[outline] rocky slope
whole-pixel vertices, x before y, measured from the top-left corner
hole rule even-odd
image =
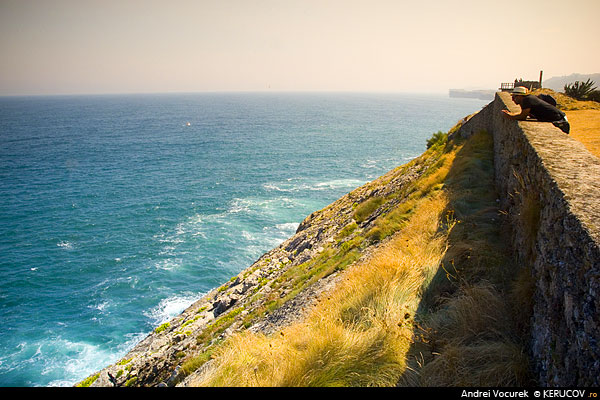
[[[232,334],[247,329],[268,335],[303,317],[313,304],[344,278],[347,268],[369,255],[401,229],[419,203],[417,199],[441,189],[450,194],[450,210],[458,212],[461,222],[448,239],[448,251],[444,256],[453,268],[456,284],[450,283],[448,270],[424,295],[429,321],[434,323],[424,342],[415,341],[415,354],[420,356],[408,372],[419,367],[418,378],[403,377],[410,386],[417,382],[426,386],[463,385],[525,385],[538,381],[544,385],[596,385],[598,380],[597,318],[598,300],[598,260],[597,191],[598,160],[580,144],[549,124],[532,121],[515,122],[502,117],[501,110],[515,108],[507,93],[497,93],[495,101],[461,122],[446,135],[437,133],[428,142],[429,149],[422,156],[349,193],[327,207],[308,216],[291,238],[259,258],[254,264],[157,329],[118,362],[83,381],[80,386],[184,386],[201,381],[204,373],[212,371],[212,355]],[[465,144],[451,163],[452,179],[438,179],[448,149],[460,142]],[[495,303],[486,295],[473,295],[472,289],[485,287],[482,283],[495,285],[492,292]],[[536,378],[530,378],[530,365],[534,367]],[[421,346],[427,348],[425,361]]]
[[[385,241],[385,235],[375,229],[378,219],[406,199],[413,189],[413,183],[426,173],[436,162],[440,154],[429,150],[418,158],[349,193],[325,208],[310,215],[300,224],[295,235],[262,256],[252,265],[196,302],[177,317],[162,325],[133,348],[124,358],[81,382],[80,386],[165,386],[186,385],[187,380],[210,366],[211,352],[230,335],[239,330],[248,329],[268,334],[290,322],[300,319],[321,294],[334,286],[347,266],[360,259],[369,256],[372,249]]]

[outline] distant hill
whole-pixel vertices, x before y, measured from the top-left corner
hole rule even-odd
[[[600,73],[590,74],[583,74],[576,73],[566,76],[554,77],[547,79],[542,82],[542,86],[556,91],[563,92],[565,84],[570,84],[576,81],[584,82],[590,79],[596,83],[596,86],[600,87]]]
[[[449,89],[449,97],[473,98],[476,98],[484,100],[493,100],[496,90],[473,90],[453,89]]]

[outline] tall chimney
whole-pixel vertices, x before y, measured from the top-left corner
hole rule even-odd
[[[541,89],[542,87],[542,81],[543,71],[540,71],[539,83],[540,87]]]

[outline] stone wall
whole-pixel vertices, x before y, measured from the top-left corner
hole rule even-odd
[[[516,111],[520,108],[512,102],[509,94],[500,92],[490,104],[463,124],[459,132],[462,137],[486,128],[494,137],[496,184],[501,197],[501,209],[506,211],[511,230],[512,243],[518,260],[524,267],[530,268],[535,284],[533,299],[533,315],[531,323],[531,351],[540,386],[600,386],[600,159],[592,155],[584,146],[549,123],[509,120],[502,115],[501,109]]]

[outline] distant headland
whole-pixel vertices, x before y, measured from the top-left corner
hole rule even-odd
[[[475,90],[453,89],[449,89],[449,97],[466,98],[475,98],[485,100],[493,100],[495,95],[496,90]]]

